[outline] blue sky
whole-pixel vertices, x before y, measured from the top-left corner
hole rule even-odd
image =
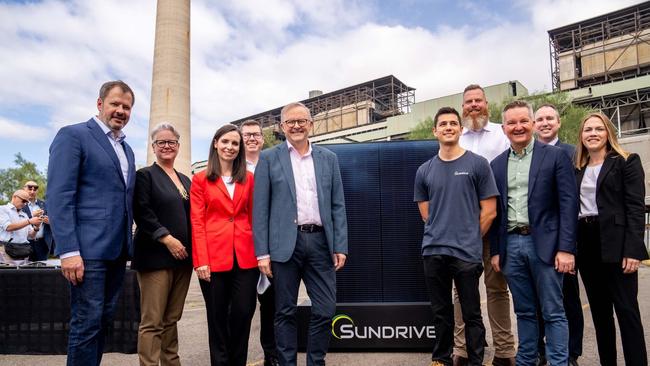
[[[307,97],[308,90],[319,89],[327,92],[390,74],[416,89],[416,102],[457,92],[470,82],[488,85],[518,79],[531,91],[549,90],[551,86],[547,30],[640,2],[623,0],[516,0],[512,1],[372,0],[192,0],[191,87],[192,161],[206,159],[211,136],[221,124]],[[10,167],[18,151],[44,171],[47,166],[49,144],[60,126],[86,120],[96,113],[95,103],[99,86],[106,80],[119,78],[130,84],[136,92],[136,102],[129,125],[124,130],[140,165],[145,164],[155,20],[155,0],[0,1],[0,168]]]

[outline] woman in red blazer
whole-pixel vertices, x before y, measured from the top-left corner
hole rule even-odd
[[[226,125],[217,130],[211,144],[208,161],[207,169],[193,176],[190,196],[191,200],[192,246],[193,265],[198,276],[207,311],[211,365],[215,366],[246,366],[247,350],[250,327],[256,304],[256,286],[259,275],[253,244],[251,225],[252,219],[253,175],[246,170],[245,153],[240,132],[235,125]]]
[[[591,113],[582,120],[576,158],[577,182],[580,195],[580,207],[578,231],[577,262],[589,302],[595,329],[600,363],[605,366],[617,365],[616,332],[613,313],[618,320],[622,341],[625,364],[629,366],[647,366],[648,362],[644,333],[637,297],[638,291],[638,269],[641,261],[649,258],[644,243],[644,172],[638,155],[624,151],[618,143],[614,126],[606,116],[600,113]]]

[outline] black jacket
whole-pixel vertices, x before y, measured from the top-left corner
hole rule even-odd
[[[153,270],[171,268],[183,265],[192,266],[191,246],[190,199],[183,199],[174,183],[161,167],[155,163],[150,166],[140,169],[136,173],[136,179],[134,199],[134,217],[137,227],[134,239],[134,254],[132,262],[132,268],[138,270]],[[189,255],[185,260],[178,260],[173,257],[165,245],[156,240],[168,234],[172,235],[184,245]],[[189,195],[191,182],[187,176],[177,172],[181,182]]]
[[[645,207],[644,202],[645,196],[644,173],[638,154],[630,154],[627,160],[615,153],[611,153],[606,156],[597,179],[596,192],[596,199],[600,231],[600,241],[602,261],[608,263],[619,263],[625,257],[643,260],[649,258],[644,243],[644,227]],[[579,169],[576,174],[577,187],[579,191],[585,169]]]

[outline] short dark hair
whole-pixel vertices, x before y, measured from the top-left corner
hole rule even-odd
[[[250,119],[248,119],[241,123],[240,128],[241,129],[245,126],[255,126],[259,127],[260,131],[262,131],[262,126],[260,122],[256,120]]]
[[[132,102],[131,106],[133,106],[135,102],[135,97],[133,92],[131,88],[124,82],[120,80],[116,80],[114,81],[109,81],[104,83],[101,87],[99,91],[99,98],[104,101],[109,92],[114,88],[119,87],[122,91],[122,92],[131,94],[132,98]]]
[[[238,153],[233,162],[232,173],[232,181],[235,182],[241,183],[245,182],[247,170],[246,169],[245,150],[243,147],[243,139],[240,130],[234,124],[226,124],[217,130],[213,138],[210,142],[210,147],[207,167],[206,170],[206,176],[209,181],[214,182],[221,176],[221,168],[217,149],[214,148],[214,144],[220,139],[220,137],[230,132],[237,132],[240,138],[240,148]]]
[[[457,116],[459,123],[461,120],[461,118],[459,113],[455,108],[451,107],[441,107],[437,112],[434,117],[434,127],[437,127],[438,118],[440,115],[447,114],[453,114]]]
[[[471,90],[475,90],[477,89],[482,91],[485,96],[485,92],[484,90],[480,85],[476,84],[471,84],[467,86],[466,86],[463,92],[463,95],[467,92]]]
[[[524,100],[519,99],[521,100],[515,100],[509,103],[503,108],[502,113],[502,123],[505,123],[505,112],[511,109],[518,108],[527,108],[531,119],[531,122],[534,122],[534,113],[531,104]]]
[[[537,107],[537,110],[534,112],[536,113],[542,108],[547,107],[552,109],[555,111],[556,117],[558,120],[559,122],[560,118],[560,114],[559,111],[555,105],[550,103],[544,103]]]

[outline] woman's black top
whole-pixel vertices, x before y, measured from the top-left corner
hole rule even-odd
[[[131,268],[144,271],[173,268],[180,266],[192,266],[191,242],[190,205],[189,196],[191,181],[188,177],[176,171],[176,173],[187,193],[184,197],[164,170],[154,162],[151,166],[140,169],[136,172],[136,182],[134,194],[134,217],[137,227],[134,239],[134,253]],[[157,240],[169,233],[181,242],[189,255],[185,260],[178,260],[173,257],[165,245]]]

